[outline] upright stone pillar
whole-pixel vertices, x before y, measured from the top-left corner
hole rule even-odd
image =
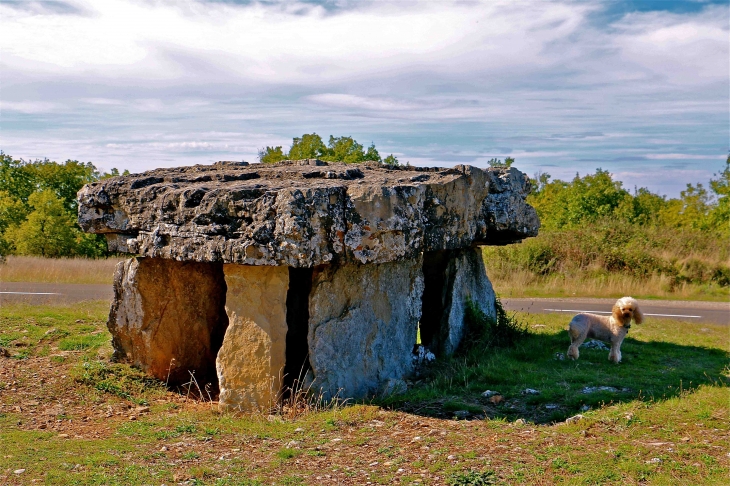
[[[201,387],[215,378],[215,356],[227,324],[224,311],[225,286],[221,264],[186,262],[155,258],[131,258],[117,264],[114,277],[114,296],[107,325],[112,335],[116,358],[127,360],[158,379],[169,384],[180,384],[190,381],[192,372]]]
[[[310,362],[314,376],[313,392],[322,392],[326,399],[335,397],[358,398],[377,393],[391,380],[401,380],[410,372],[412,364],[412,352],[416,339],[418,323],[421,313],[421,295],[423,290],[422,261],[421,257],[403,261],[379,264],[328,265],[315,270],[310,298],[309,342]]]
[[[471,302],[489,317],[495,317],[495,295],[490,281],[487,276],[480,247],[457,250],[448,250],[426,253],[424,257],[425,290],[423,296],[423,316],[421,320],[421,337],[423,344],[439,355],[446,356],[453,354],[457,349],[464,334],[464,318],[467,302]]]
[[[226,263],[223,267],[227,289],[225,309],[230,321],[216,361],[220,390],[219,404],[222,409],[243,410],[265,410],[275,405],[280,393],[285,361],[287,324],[286,319],[286,300],[289,283],[288,266],[246,266]]]

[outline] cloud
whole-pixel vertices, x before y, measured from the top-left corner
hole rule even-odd
[[[0,100],[0,112],[4,111],[8,111],[26,114],[39,114],[57,110],[63,106],[59,104],[51,102],[35,101],[10,101]]]
[[[332,93],[324,93],[320,94],[307,96],[306,99],[317,104],[340,108],[369,110],[376,111],[384,111],[417,110],[426,108],[415,103],[411,103],[383,98],[371,97],[366,97],[346,94]]]
[[[651,160],[722,160],[726,158],[726,155],[719,154],[713,155],[682,154],[678,153],[672,153],[668,154],[649,154],[645,155],[645,158]]]
[[[0,95],[0,145],[5,153],[91,160],[100,165],[142,170],[153,166],[211,162],[217,158],[254,160],[258,147],[290,144],[291,138],[308,132],[352,136],[364,143],[374,142],[380,151],[422,164],[485,163],[491,157],[515,156],[527,172],[548,169],[569,175],[602,167],[620,174],[638,167],[646,181],[658,180],[655,173],[671,160],[705,163],[710,173],[717,170],[727,149],[728,35],[727,4],[698,4],[690,8],[631,8],[632,2],[558,0],[539,2],[489,1],[398,2],[308,1],[297,2],[213,1],[147,2],[139,0],[72,1],[0,3],[0,36],[3,89]],[[671,191],[672,181],[662,179]]]

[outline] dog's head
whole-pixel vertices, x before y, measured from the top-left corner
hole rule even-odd
[[[620,322],[623,327],[629,328],[632,319],[638,324],[643,323],[643,315],[640,310],[637,301],[631,297],[623,297],[614,304],[612,312],[614,317],[617,322]]]

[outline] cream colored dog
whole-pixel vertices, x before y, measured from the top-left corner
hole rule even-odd
[[[579,346],[589,337],[612,344],[609,354],[609,360],[617,364],[621,361],[620,347],[630,327],[632,318],[638,324],[643,323],[643,317],[636,300],[631,297],[623,297],[615,303],[610,316],[603,316],[586,313],[577,314],[571,321],[568,329],[571,341],[567,354],[571,359],[579,359]]]

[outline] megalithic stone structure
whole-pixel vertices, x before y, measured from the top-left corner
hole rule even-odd
[[[304,160],[265,164],[222,162],[212,165],[153,170],[137,175],[115,177],[87,185],[78,193],[80,226],[88,232],[105,234],[110,250],[134,255],[116,268],[115,295],[108,322],[117,358],[125,359],[169,384],[188,382],[191,375],[218,383],[222,409],[265,410],[275,405],[288,388],[302,381],[325,397],[359,398],[395,389],[411,371],[411,355],[420,326],[422,342],[439,355],[455,353],[462,337],[464,309],[468,300],[493,317],[495,296],[485,270],[479,246],[509,244],[537,234],[540,225],[535,210],[524,201],[530,190],[529,178],[515,168],[417,168]]]

